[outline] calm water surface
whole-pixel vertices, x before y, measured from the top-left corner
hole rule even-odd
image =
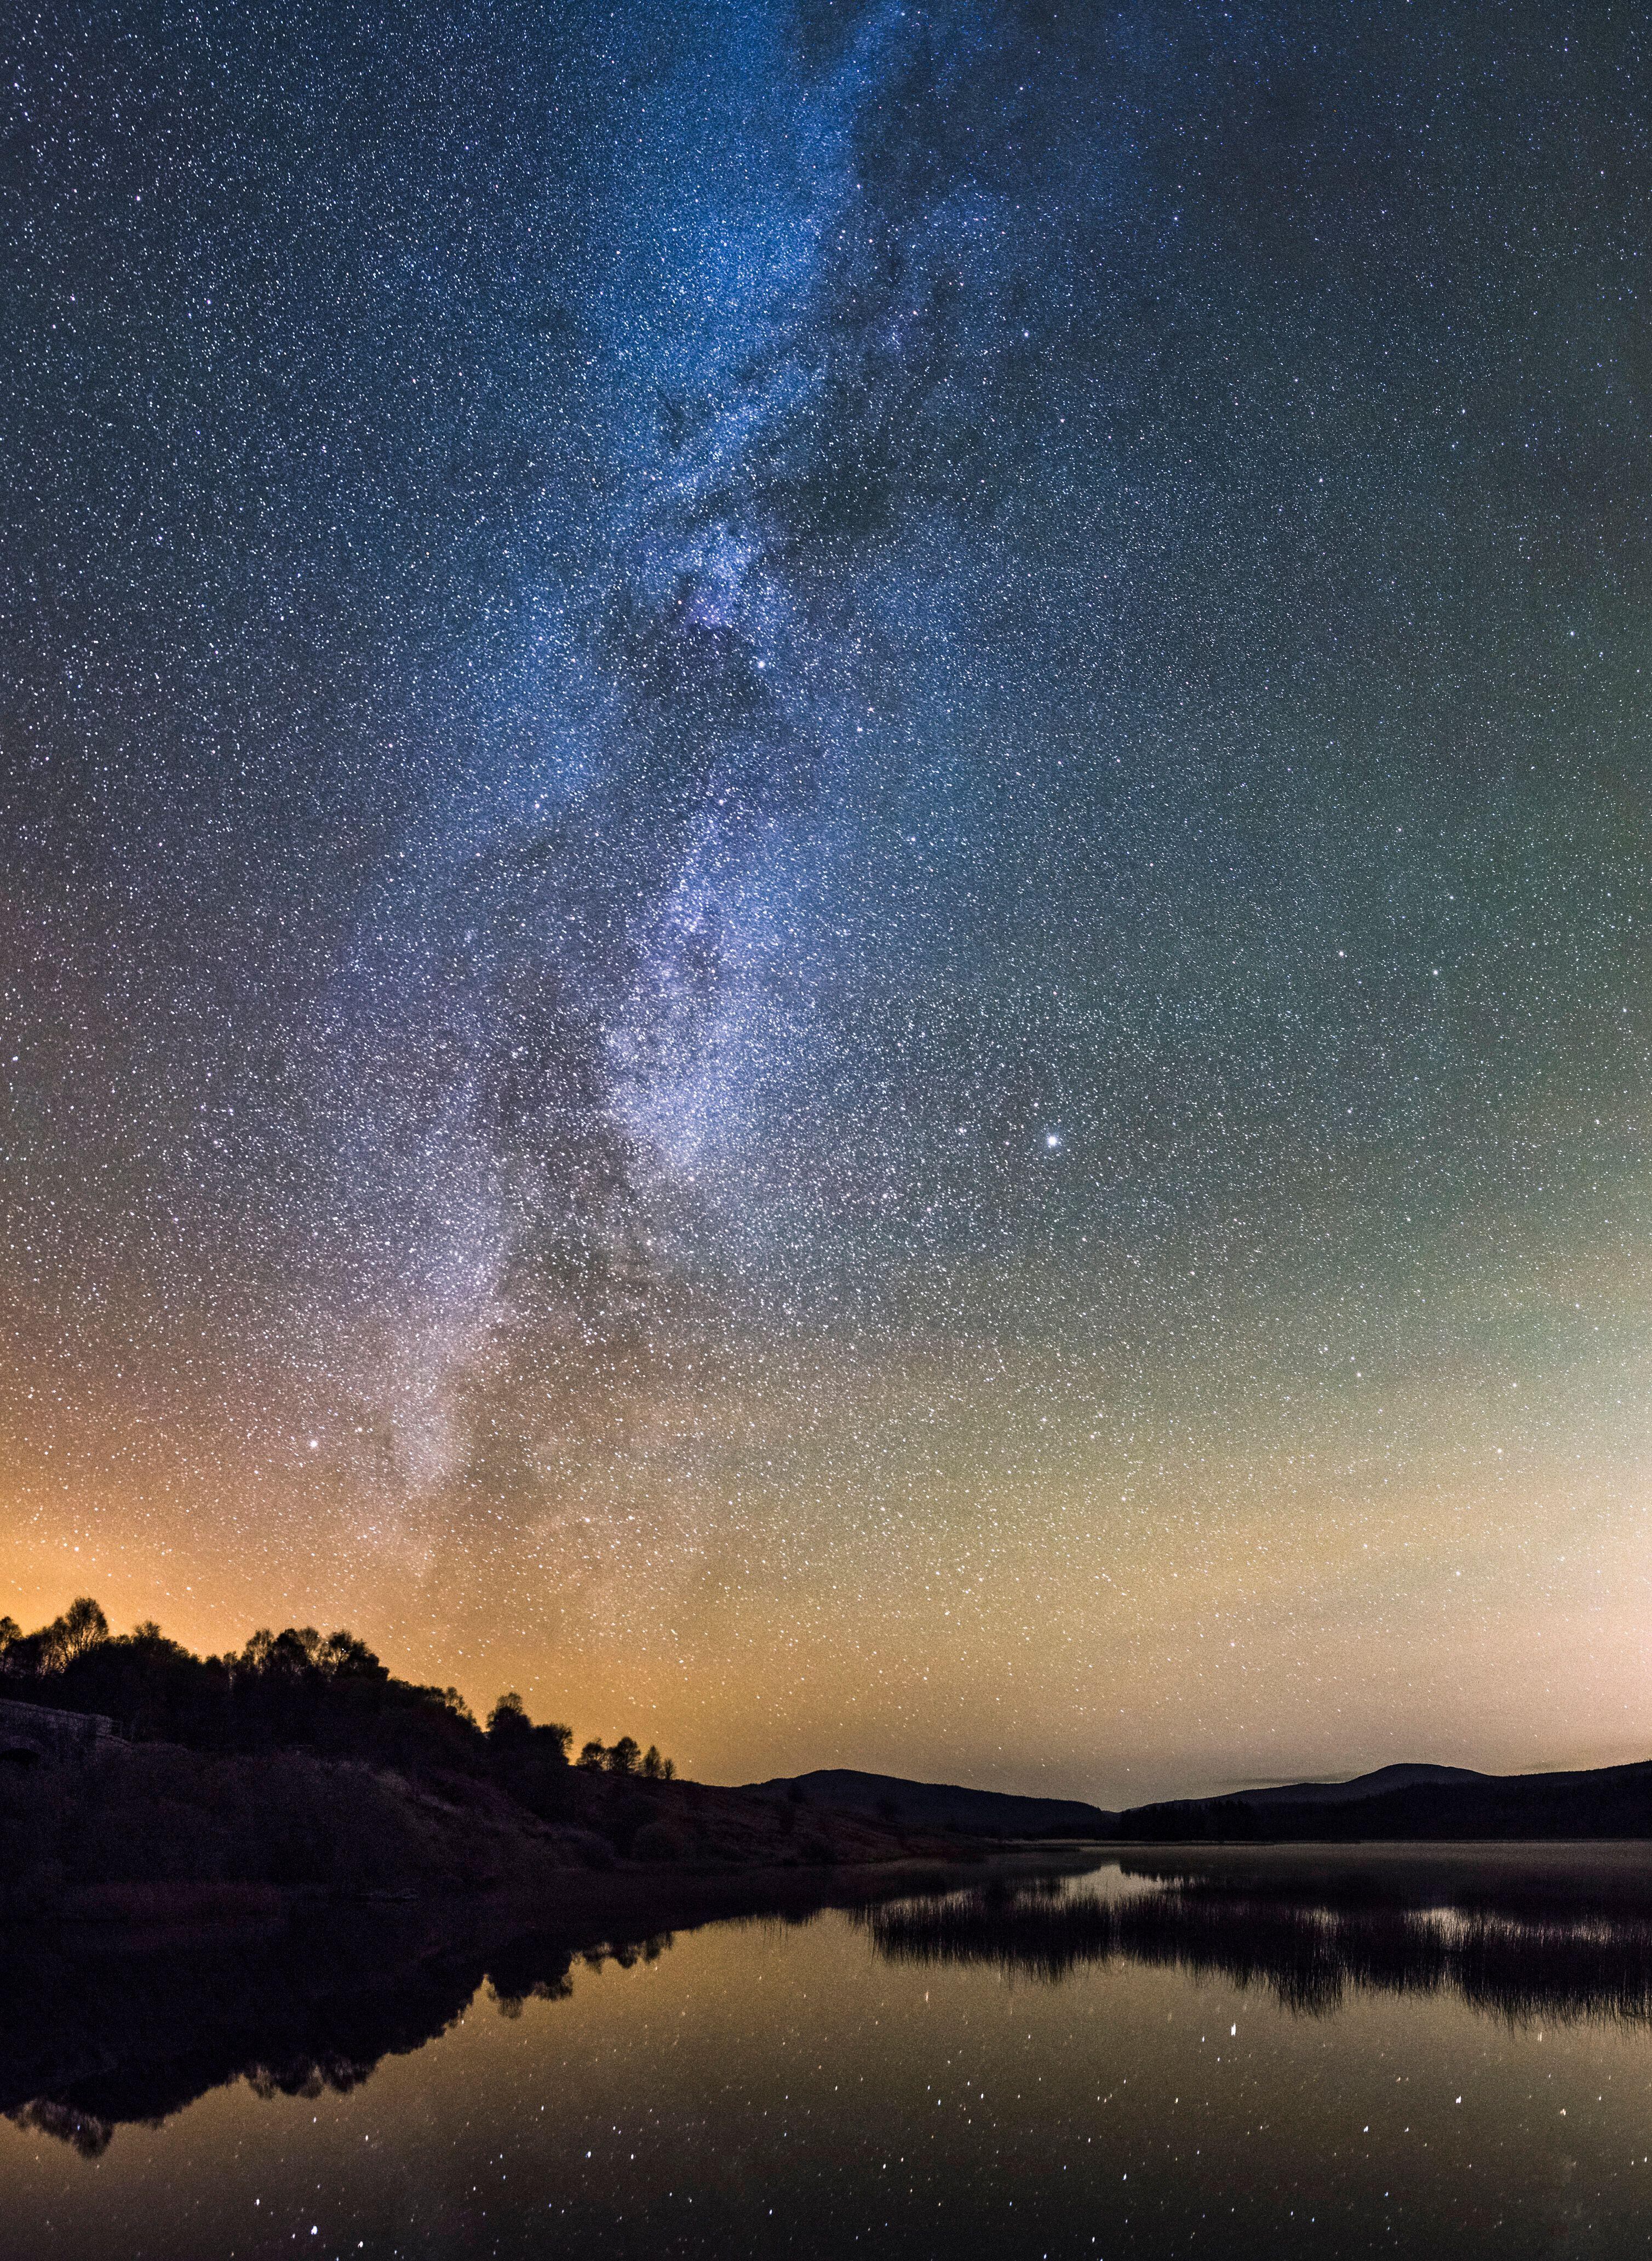
[[[1632,2254],[1652,2249],[1652,1922],[1639,1905],[1640,1850],[1608,1864],[1605,1890],[1576,1893],[1492,1863],[1490,1887],[1469,1891],[1458,1872],[1343,1856],[1332,1875],[1235,1861],[1167,1891],[1176,1861],[1110,1860],[1045,1899],[1008,1896],[709,1925],[642,1950],[506,1973],[425,2044],[306,2078],[302,2063],[224,2079],[155,2123],[92,2120],[50,2100],[0,2121],[0,2248],[9,2257],[474,2256],[977,2255],[988,2257]]]

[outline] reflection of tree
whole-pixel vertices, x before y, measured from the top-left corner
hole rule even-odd
[[[20,1949],[0,1962],[0,1988],[9,2006],[0,2050],[0,2107],[15,2125],[64,2140],[87,2158],[101,2156],[119,2124],[162,2120],[211,2089],[242,2077],[261,2100],[343,2094],[364,2083],[385,2056],[417,2050],[461,2016],[485,1982],[503,2015],[519,2016],[527,2000],[561,2001],[571,1994],[574,1948],[565,1940],[507,1930],[496,1939],[433,1938],[428,1918],[417,1911],[334,1909],[273,1942],[198,1942],[186,1952],[97,1957],[91,1963]],[[669,1932],[584,1949],[589,1966],[655,1958],[672,1943]]]
[[[1117,1901],[1023,1891],[959,1895],[870,1911],[864,1919],[879,1949],[892,1959],[926,1964],[982,1964],[1052,1982],[1115,1956],[1269,1988],[1284,2006],[1298,2013],[1324,2014],[1340,2006],[1349,1989],[1414,1994],[1454,1992],[1471,2005],[1510,2017],[1591,2018],[1652,2025],[1652,1920],[1644,1916],[1522,1917],[1484,1907],[1432,1908],[1366,1904],[1351,1906],[1241,1893],[1208,1881],[1186,1881]]]
[[[573,1991],[571,1979],[564,1977],[536,1981],[521,1993],[502,1991],[496,1981],[490,1981],[489,1994],[501,2016],[508,2020],[520,2019],[528,2000],[557,2001],[568,1999]]]
[[[0,2110],[17,2125],[48,2133],[96,2157],[122,2123],[161,2121],[213,2088],[245,2077],[260,2097],[324,2095],[359,2086],[387,2055],[413,2052],[452,2026],[485,1986],[502,2016],[519,2017],[528,2001],[561,2002],[571,1994],[576,1956],[591,1970],[653,1961],[672,1946],[678,1928],[728,1920],[808,1923],[824,1905],[853,1906],[957,1872],[937,1864],[895,1881],[876,1870],[638,1877],[600,1886],[619,1892],[630,1933],[614,1929],[614,1903],[556,1931],[528,1927],[502,1903],[462,1898],[373,1905],[334,1899],[292,1918],[273,1934],[205,1934],[176,1949],[146,1951],[40,1927],[0,1933]]]
[[[348,2093],[363,2084],[375,2069],[377,2064],[334,2056],[320,2060],[304,2057],[279,2065],[254,2064],[246,2069],[244,2077],[255,2095],[267,2101],[284,2097],[315,2100],[326,2092]]]
[[[106,2150],[114,2133],[112,2124],[83,2111],[70,2104],[39,2099],[6,2114],[6,2118],[22,2129],[42,2133],[68,2143],[84,2158],[97,2159]]]
[[[562,2001],[572,1994],[571,1951],[564,1955],[560,1968],[538,1976],[544,1954],[541,1943],[529,1942],[527,1965],[508,1948],[495,1958],[487,1992],[503,2017],[519,2019],[528,2000]],[[640,1961],[652,1962],[674,1944],[674,1935],[667,1931],[635,1942],[623,1941],[583,1948],[579,1956],[588,1970],[599,1972],[608,1960],[628,1970]]]

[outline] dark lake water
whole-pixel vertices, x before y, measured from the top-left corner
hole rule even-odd
[[[164,1955],[142,1967],[11,1961],[0,2019],[11,2021],[10,2114],[0,2123],[0,2248],[7,2257],[526,2256],[1039,2256],[1628,2255],[1652,2249],[1652,1884],[1645,1847],[1221,1855],[1091,1854],[1081,1874],[796,1919],[720,1921],[607,1952],[534,1937],[457,1947],[415,1936],[395,1912],[327,1920],[294,1965],[288,1948]],[[31,2064],[61,2076],[20,2098]],[[394,1969],[376,1982],[375,1942]]]

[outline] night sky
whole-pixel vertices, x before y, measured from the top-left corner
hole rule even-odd
[[[1417,1757],[1506,1768],[1643,1757],[1652,1747],[1648,623],[1652,621],[1651,65],[1633,6],[916,4],[47,4],[13,18],[4,105],[0,563],[0,1532],[11,1613],[34,1624],[79,1592],[212,1649],[262,1624],[350,1624],[399,1671],[663,1748],[712,1779],[837,1763],[1117,1800]]]

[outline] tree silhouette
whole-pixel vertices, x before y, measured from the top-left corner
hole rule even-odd
[[[518,1691],[503,1692],[488,1715],[485,1735],[457,1690],[416,1685],[396,1678],[365,1642],[344,1627],[325,1633],[312,1626],[255,1630],[238,1653],[198,1657],[146,1620],[129,1634],[112,1635],[99,1604],[83,1597],[50,1624],[25,1635],[11,1617],[0,1618],[0,1686],[8,1695],[54,1707],[108,1715],[134,1740],[177,1743],[197,1750],[253,1755],[294,1749],[419,1772],[427,1768],[490,1774],[503,1790],[545,1819],[571,1812],[567,1769],[573,1734],[563,1723],[533,1722]],[[669,1782],[676,1771],[653,1746],[644,1757],[635,1738],[624,1735],[612,1748],[593,1739],[579,1752],[582,1769]]]
[[[104,1614],[97,1601],[84,1596],[75,1600],[62,1615],[32,1634],[22,1635],[11,1618],[0,1622],[0,1649],[6,1671],[38,1674],[60,1674],[90,1649],[109,1640],[109,1626]]]
[[[487,1733],[491,1741],[500,1747],[526,1744],[532,1733],[532,1725],[519,1693],[512,1690],[501,1695],[487,1718]]]

